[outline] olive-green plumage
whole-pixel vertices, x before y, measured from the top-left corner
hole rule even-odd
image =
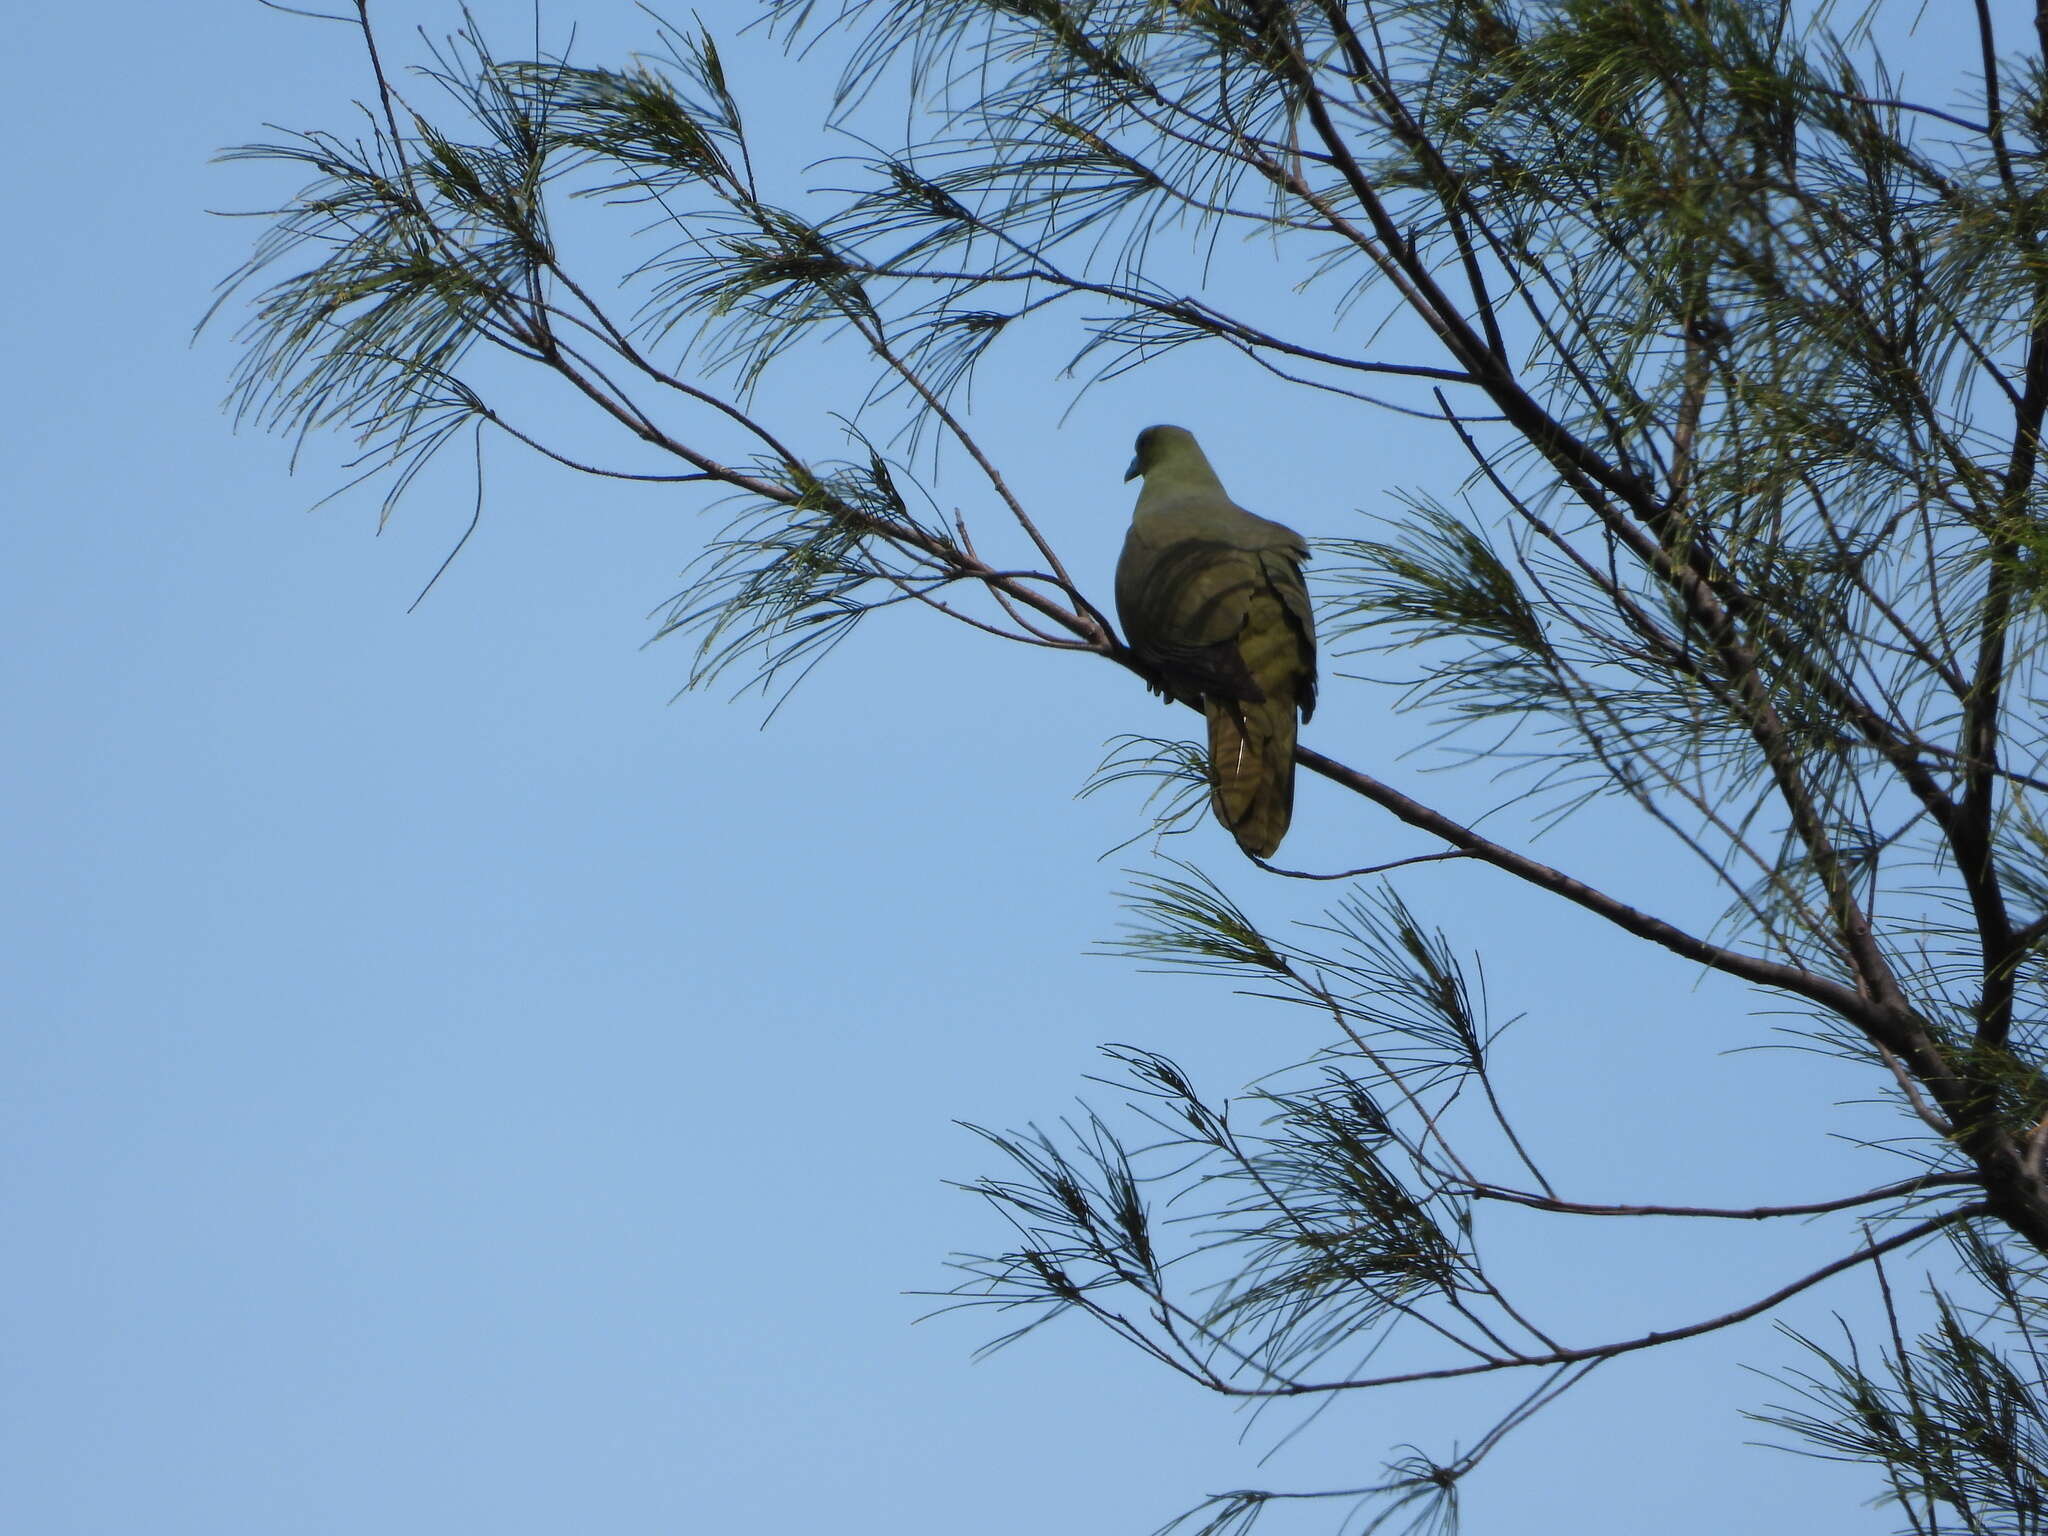
[[[1177,426],[1153,426],[1141,433],[1127,478],[1144,480],[1116,574],[1116,601],[1129,646],[1169,698],[1202,707],[1208,722],[1212,801],[1215,814],[1247,853],[1264,859],[1277,849],[1291,818],[1297,709],[1303,721],[1314,711],[1316,682],[1313,618],[1301,571],[1309,549],[1299,533],[1240,508],[1230,500],[1192,434]]]

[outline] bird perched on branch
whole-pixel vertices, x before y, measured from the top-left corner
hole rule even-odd
[[[1305,722],[1315,707],[1316,676],[1313,616],[1300,568],[1309,555],[1305,540],[1293,530],[1233,504],[1191,432],[1162,424],[1140,432],[1126,479],[1144,478],[1116,574],[1116,602],[1128,643],[1158,692],[1204,711],[1208,725],[1211,801],[1216,816],[1248,854],[1265,859],[1277,849],[1291,821],[1297,710]]]

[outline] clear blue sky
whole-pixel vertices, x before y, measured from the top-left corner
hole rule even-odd
[[[380,537],[371,500],[306,509],[338,481],[332,444],[289,474],[285,446],[225,421],[226,329],[187,345],[193,323],[256,229],[205,210],[255,207],[279,185],[208,157],[275,124],[337,127],[364,84],[349,35],[242,4],[113,4],[21,8],[10,29],[5,471],[0,593],[12,639],[0,661],[5,1007],[0,1046],[0,1525],[28,1536],[414,1536],[731,1531],[1141,1533],[1214,1488],[1363,1482],[1403,1442],[1442,1454],[1483,1421],[1466,1395],[1426,1390],[1341,1404],[1260,1468],[1290,1419],[1250,1420],[1081,1325],[1059,1325],[979,1365],[967,1358],[998,1320],[959,1313],[915,1325],[953,1250],[1002,1245],[995,1218],[945,1182],[999,1169],[956,1119],[1006,1128],[1067,1113],[1106,1040],[1165,1049],[1223,1091],[1321,1045],[1313,1019],[1087,954],[1114,930],[1135,797],[1072,798],[1112,735],[1169,721],[1126,675],[898,614],[851,641],[763,732],[759,701],[676,692],[688,655],[642,642],[710,528],[688,493],[597,484],[498,452],[484,526],[428,602],[406,611],[470,516],[458,478],[431,480]],[[1771,1038],[1749,1000],[1459,865],[1403,881],[1418,910],[1485,955],[1499,1011],[1525,1013],[1504,1060],[1528,1102],[1557,1105],[1545,1148],[1585,1197],[1747,1202],[1838,1194],[1898,1170],[1831,1137],[1893,1123],[1835,1107],[1870,1086],[1811,1055],[1730,1051]],[[1763,1325],[1616,1367],[1509,1445],[1466,1489],[1472,1529],[1535,1533],[1889,1528],[1854,1506],[1869,1478],[1755,1447],[1738,1411],[1772,1395],[1746,1368],[1799,1360]],[[1070,391],[1044,371],[986,379],[974,415],[1099,600],[1128,510],[1128,439],[1160,418],[1195,427],[1240,498],[1319,537],[1356,532],[1392,486],[1454,473],[1439,445],[1195,359],[1103,388],[1065,420]],[[1568,1335],[1589,1339],[1732,1307],[1838,1249],[1809,1230],[1609,1238],[1557,1228],[1517,1260]],[[1482,774],[1432,776],[1386,689],[1334,678],[1310,742],[1468,810],[1488,801]],[[776,95],[766,134],[792,164],[830,152],[815,86],[756,35],[731,47],[741,97]],[[1290,856],[1338,865],[1427,848],[1382,816],[1307,783]],[[614,61],[650,32],[624,0],[552,6],[589,61]],[[1549,855],[1646,897],[1661,877],[1631,842],[1561,836]],[[779,408],[825,449],[858,387],[829,369],[784,390]],[[1253,879],[1209,828],[1189,848],[1269,921],[1310,912],[1303,891]],[[1787,1314],[1808,1330],[1869,1302],[1855,1281]],[[390,32],[452,24],[451,7],[386,3]],[[728,39],[752,10],[727,0],[702,13]],[[512,47],[523,6],[477,7]]]

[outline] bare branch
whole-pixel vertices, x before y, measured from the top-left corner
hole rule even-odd
[[[1554,1213],[1625,1217],[1646,1216],[1705,1218],[1732,1220],[1759,1220],[1823,1214],[1892,1199],[1907,1198],[1925,1191],[1953,1187],[1982,1187],[1981,1175],[1963,1172],[1929,1173],[1852,1195],[1811,1203],[1737,1208],[1692,1207],[1648,1204],[1630,1205],[1603,1205],[1569,1201],[1490,1185],[1469,1185],[1469,1192],[1477,1198],[1511,1203]]]

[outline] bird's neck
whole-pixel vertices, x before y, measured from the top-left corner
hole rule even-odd
[[[1184,456],[1180,461],[1153,469],[1145,477],[1136,509],[1139,515],[1173,504],[1192,500],[1228,503],[1229,499],[1214,471],[1197,450],[1192,456]]]

